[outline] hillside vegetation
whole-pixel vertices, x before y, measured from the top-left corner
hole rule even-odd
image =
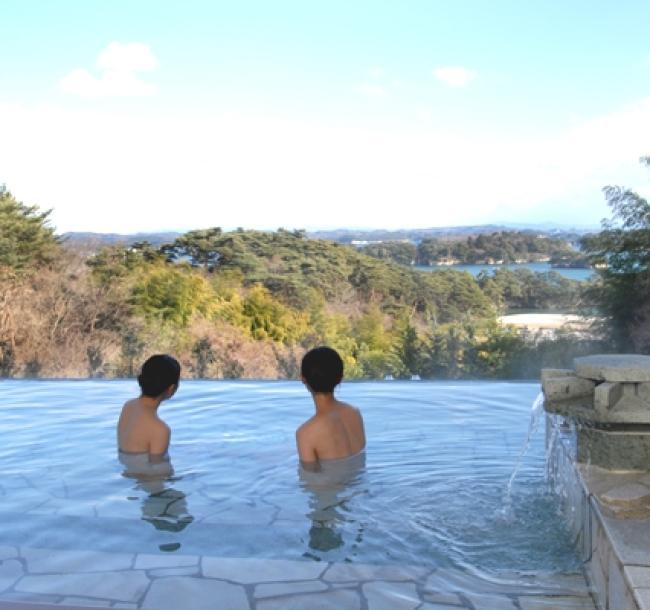
[[[157,247],[146,242],[105,247],[89,255],[61,242],[50,227],[47,214],[18,203],[8,191],[0,192],[0,282],[3,290],[0,305],[0,374],[7,376],[83,377],[88,376],[132,376],[145,356],[158,352],[174,353],[183,363],[185,377],[297,377],[300,356],[310,347],[327,343],[342,352],[348,378],[412,377],[432,378],[485,377],[535,377],[541,364],[560,364],[591,347],[568,336],[552,341],[524,339],[513,330],[498,326],[496,316],[512,308],[578,308],[582,299],[581,286],[554,273],[536,274],[522,269],[475,277],[449,269],[423,273],[395,263],[371,257],[349,246],[324,240],[308,239],[303,231],[237,231],[224,233],[219,228],[191,231]]]
[[[362,251],[371,256],[404,264],[428,265],[514,263],[545,261],[563,262],[568,261],[575,263],[578,259],[575,252],[565,240],[538,235],[530,232],[508,231],[501,231],[488,234],[463,236],[457,239],[444,239],[427,237],[416,244],[405,240],[399,241],[389,241],[363,246]]]

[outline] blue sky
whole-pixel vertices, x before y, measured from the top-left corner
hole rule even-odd
[[[648,194],[649,181],[637,158],[650,152],[650,4],[642,1],[525,3],[504,1],[314,2],[46,2],[5,0],[0,6],[0,178],[21,200],[53,208],[53,221],[59,229],[127,232],[212,226],[261,228],[416,227],[501,222],[595,225],[608,213],[600,190],[605,184],[622,183]]]

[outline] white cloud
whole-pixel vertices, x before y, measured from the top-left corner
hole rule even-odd
[[[478,76],[474,71],[468,69],[460,66],[446,66],[434,69],[433,74],[437,79],[452,88],[461,88],[466,86]]]
[[[432,124],[433,114],[431,110],[427,108],[418,108],[415,112],[415,116],[416,120],[424,124],[428,125]]]
[[[384,97],[388,94],[389,90],[385,83],[383,83],[385,72],[383,68],[379,66],[374,66],[368,70],[365,80],[354,88],[356,92],[370,98],[380,98]]]
[[[98,68],[108,71],[133,72],[154,70],[159,66],[158,62],[149,45],[141,43],[128,43],[124,44],[116,42],[112,42],[100,53],[96,64]]]
[[[388,93],[386,88],[381,85],[369,83],[363,83],[356,87],[356,91],[361,94],[368,97],[375,98],[385,97]]]
[[[0,180],[26,202],[54,208],[53,220],[59,230],[90,230],[123,232],[195,228],[208,226],[273,228],[278,227],[372,226],[389,228],[462,224],[491,221],[523,221],[595,224],[608,213],[600,188],[607,184],[622,184],[638,189],[648,185],[648,170],[639,166],[638,157],[650,153],[650,98],[603,116],[581,122],[564,132],[534,138],[508,132],[496,125],[493,134],[461,133],[415,126],[384,130],[245,115],[147,116],[102,110],[67,110],[59,107],[0,104],[0,128],[4,146],[0,147]]]
[[[60,87],[64,92],[86,98],[117,97],[135,97],[153,95],[157,90],[156,86],[141,79],[138,73],[153,70],[158,67],[158,61],[148,45],[141,43],[127,43],[111,42],[100,54],[96,62],[97,67],[101,72],[99,76],[95,76],[85,69],[78,68],[72,71],[60,80]]]

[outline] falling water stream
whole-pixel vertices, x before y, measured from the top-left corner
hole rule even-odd
[[[526,439],[517,457],[513,471],[507,483],[504,499],[504,505],[502,515],[506,517],[511,516],[512,503],[511,500],[512,486],[521,466],[524,457],[530,445],[531,439],[538,429],[543,411],[544,400],[544,396],[541,391],[533,402],[530,414],[530,419]]]

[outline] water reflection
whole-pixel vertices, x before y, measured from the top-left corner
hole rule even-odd
[[[356,496],[364,492],[362,484],[365,472],[365,450],[348,458],[337,460],[323,460],[318,471],[305,470],[301,465],[299,469],[299,478],[302,489],[308,494],[309,510],[307,516],[311,521],[308,546],[312,550],[318,552],[329,552],[345,545],[344,536],[345,526],[356,521],[349,503]],[[359,524],[355,536],[355,545],[363,540],[363,525]]]
[[[179,532],[185,529],[195,519],[189,512],[185,493],[171,486],[171,483],[178,482],[181,478],[173,476],[174,471],[170,461],[164,462],[164,470],[160,471],[161,464],[154,464],[153,472],[135,472],[129,469],[129,465],[120,456],[120,460],[126,467],[122,475],[135,481],[134,490],[144,492],[142,501],[141,505],[142,519],[150,523],[159,531],[174,532]]]
[[[182,491],[167,486],[168,480],[140,480],[136,487],[144,491],[148,494],[144,499],[141,506],[142,514],[142,519],[150,523],[159,531],[179,532],[186,528],[193,520],[193,516],[189,513],[186,496]]]

